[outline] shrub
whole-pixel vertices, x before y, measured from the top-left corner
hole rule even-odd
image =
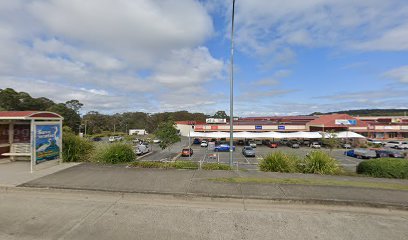
[[[205,163],[202,165],[202,169],[205,170],[232,170],[232,169],[229,165],[217,163]]]
[[[379,159],[374,159],[361,162],[359,164],[357,167],[357,173],[362,174],[368,175],[374,177],[393,178],[408,179],[408,160],[404,159],[388,158],[383,158]]]
[[[327,153],[323,151],[317,150],[313,151],[312,151],[305,157],[303,167],[303,171],[304,173],[325,174],[337,174],[341,172],[341,168],[337,165],[337,161],[333,158]]]
[[[280,151],[278,151],[268,155],[261,161],[259,166],[261,171],[276,172],[289,172],[287,173],[295,172],[298,170],[298,166],[299,160],[296,156],[288,155]]]
[[[94,146],[92,142],[91,142],[86,139],[80,137],[71,132],[66,130],[63,134],[62,141],[62,149],[63,147],[62,153],[63,161],[66,162],[79,162],[88,161],[90,156],[94,150]]]
[[[111,164],[124,163],[133,161],[136,157],[136,155],[131,145],[126,144],[122,143],[116,143],[112,144],[106,145],[97,149],[96,149],[95,153],[92,158],[94,162],[106,163]]]
[[[170,164],[175,168],[180,169],[198,169],[198,164],[197,162],[185,161],[177,161]]]

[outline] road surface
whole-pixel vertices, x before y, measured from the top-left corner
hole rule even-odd
[[[279,239],[332,239],[357,239],[361,240],[408,239],[408,211],[366,208],[276,203],[258,200],[195,198],[175,197],[170,195],[140,194],[126,194],[102,192],[87,192],[63,190],[0,189],[0,239],[124,239]]]

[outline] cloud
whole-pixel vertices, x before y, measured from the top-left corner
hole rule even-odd
[[[236,37],[237,47],[247,53],[260,56],[278,52],[285,48],[304,47],[336,47],[342,49],[353,49],[357,48],[368,51],[379,50],[408,50],[408,34],[407,30],[408,8],[405,0],[387,1],[378,0],[366,1],[340,0],[315,0],[305,1],[301,0],[283,1],[253,0],[251,1],[241,1],[236,4]]]
[[[168,96],[176,90],[182,96],[194,86],[224,78],[224,62],[213,57],[208,48],[203,46],[204,42],[214,34],[212,20],[205,7],[195,0],[122,0],[118,1],[108,0],[71,1],[55,0],[38,0],[28,1],[17,0],[0,3],[0,79],[0,86],[13,87],[20,91],[26,91],[36,96],[45,96],[61,102],[76,98],[84,103],[87,108],[114,112],[141,107],[150,111],[157,111],[162,103],[167,110],[181,106],[179,99]],[[200,88],[201,94],[188,93],[193,102],[210,104],[203,100],[208,92],[207,88]],[[163,94],[162,100],[156,96]],[[193,97],[203,97],[197,101]]]
[[[385,73],[384,74],[383,76],[387,78],[392,79],[398,81],[402,83],[408,83],[408,65],[400,67],[399,68],[393,69]]]

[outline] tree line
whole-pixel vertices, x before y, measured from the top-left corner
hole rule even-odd
[[[203,113],[191,113],[187,111],[166,112],[160,113],[129,112],[112,114],[105,114],[95,111],[91,111],[81,116],[80,111],[84,105],[77,100],[71,100],[64,103],[57,103],[45,97],[34,98],[25,92],[18,92],[11,88],[0,89],[0,111],[49,111],[57,113],[64,117],[63,125],[71,128],[74,132],[78,133],[79,131],[84,132],[86,127],[87,134],[100,134],[104,132],[126,132],[130,129],[145,129],[151,133],[156,131],[160,123],[171,121],[194,121],[205,122],[206,118],[211,117],[224,118],[228,117],[224,111],[219,111],[215,114],[211,116]]]

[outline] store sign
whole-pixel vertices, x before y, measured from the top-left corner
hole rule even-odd
[[[285,130],[285,126],[284,125],[280,125],[279,127],[278,125],[278,130]]]
[[[218,126],[211,126],[211,130],[218,130]]]
[[[193,128],[196,130],[203,130],[204,129],[203,125],[197,125]]]
[[[59,124],[51,125],[35,125],[35,164],[38,164],[42,162],[59,159],[60,155],[61,143],[61,129]]]
[[[258,130],[262,130],[262,126],[255,126],[255,129]]]
[[[357,125],[357,120],[353,119],[348,120],[346,119],[336,119],[335,122],[336,125]]]
[[[207,118],[206,121],[206,123],[211,123],[209,124],[216,123],[225,123],[227,122],[226,119],[212,118]]]

